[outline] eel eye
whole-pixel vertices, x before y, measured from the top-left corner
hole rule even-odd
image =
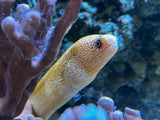
[[[97,39],[99,40],[96,40],[94,46],[99,49],[102,45],[101,40]]]

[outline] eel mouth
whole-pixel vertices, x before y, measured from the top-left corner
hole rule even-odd
[[[118,49],[118,47],[117,42],[113,42],[115,43],[112,43],[108,45],[104,48],[102,48],[104,49],[100,51],[96,56],[98,56],[108,49],[110,48],[114,50],[111,50],[116,52]]]

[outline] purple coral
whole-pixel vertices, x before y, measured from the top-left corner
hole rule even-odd
[[[69,108],[65,110],[65,111],[58,120],[108,120],[107,114],[105,112],[100,106],[97,107],[96,105],[92,104],[84,105],[83,103],[82,105],[74,107],[73,109]]]
[[[54,12],[56,0],[39,0],[39,2],[34,9],[30,10],[29,6],[25,4],[19,5],[17,9],[19,16],[17,22],[11,15],[11,10],[10,8],[14,0],[0,0],[0,51],[0,109],[0,119],[11,119],[16,116],[20,114],[28,98],[34,89],[42,73],[52,63],[56,57],[59,47],[63,38],[65,34],[73,23],[77,18],[80,8],[82,0],[70,0],[66,7],[65,11],[63,15],[54,27],[51,26],[51,24]]]
[[[121,111],[117,110],[115,112],[114,107],[114,102],[111,98],[107,97],[103,96],[105,97],[101,97],[98,102],[98,106],[94,105],[95,104],[91,104],[85,105],[83,104],[79,106],[77,106],[73,108],[69,108],[65,110],[63,114],[62,114],[58,120],[142,120],[141,116],[140,111],[128,108],[125,109],[125,113],[123,114]]]
[[[98,100],[98,105],[102,107],[107,113],[108,117],[109,120],[142,120],[140,111],[132,109],[127,107],[126,106],[124,116],[122,112],[118,110],[114,110],[114,102],[111,98],[104,96],[102,97]]]

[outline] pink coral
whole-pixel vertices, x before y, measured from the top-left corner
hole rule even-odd
[[[11,16],[11,10],[10,8],[14,0],[0,0],[0,25],[1,23],[0,32],[0,92],[0,119],[11,119],[16,116],[20,114],[28,98],[34,89],[42,73],[55,59],[60,45],[63,38],[65,34],[70,27],[77,18],[78,14],[81,4],[82,0],[70,0],[66,7],[65,11],[63,15],[54,27],[51,26],[51,24],[54,12],[56,0],[39,0],[39,2],[34,9],[30,10],[29,6],[25,4],[22,4],[17,7],[17,12],[18,10],[19,17],[17,21]]]

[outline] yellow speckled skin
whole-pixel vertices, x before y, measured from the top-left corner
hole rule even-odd
[[[29,99],[29,100],[33,106],[34,111],[41,117],[45,119],[48,119],[51,114],[70,99],[79,91],[91,82],[93,81],[97,74],[106,63],[110,60],[117,50],[118,49],[117,42],[116,38],[114,36],[104,34],[106,35],[92,35],[84,37],[79,40],[70,47],[62,56],[49,70],[40,81],[37,86],[33,93]],[[101,43],[99,48],[96,46],[97,42],[98,39]]]

